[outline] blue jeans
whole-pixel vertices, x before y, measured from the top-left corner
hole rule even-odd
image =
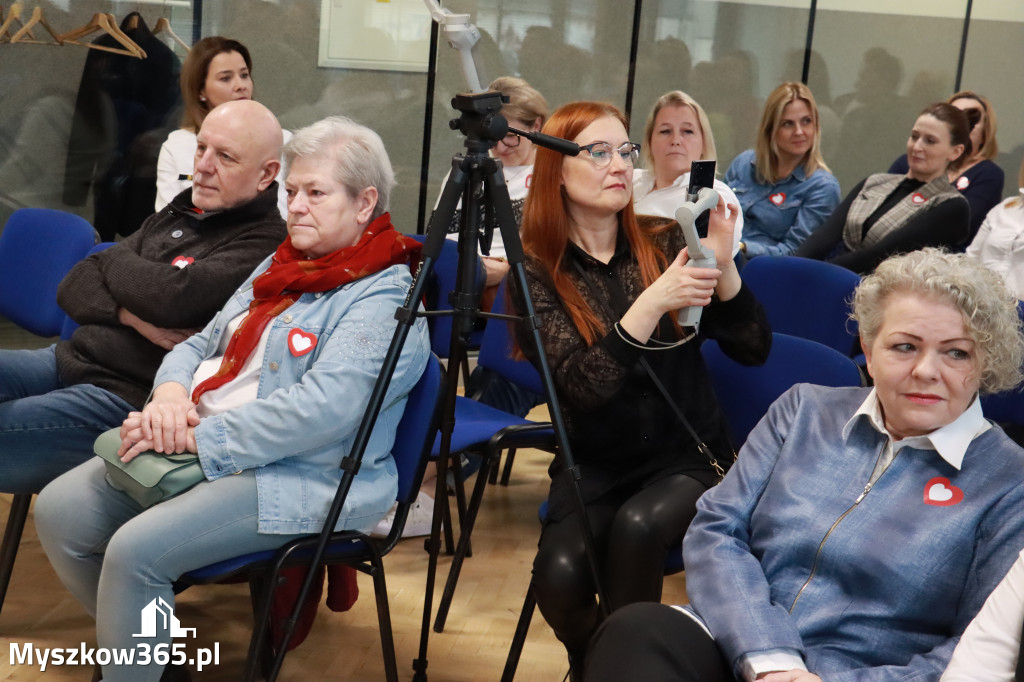
[[[254,470],[212,481],[205,481],[180,496],[144,510],[126,495],[110,487],[105,480],[105,463],[96,457],[53,481],[40,494],[35,505],[35,520],[41,544],[64,585],[96,620],[98,648],[132,648],[143,642],[153,647],[173,641],[167,629],[158,625],[155,637],[134,637],[142,631],[142,610],[156,598],[174,606],[173,581],[190,570],[239,555],[276,548],[297,536],[261,534],[257,532],[258,500]],[[153,663],[147,666],[103,665],[103,679],[107,682],[158,682],[164,666]]]
[[[50,481],[93,456],[92,445],[98,435],[106,430],[120,425],[134,406],[107,390],[88,384],[69,386],[63,384],[58,375],[55,353],[53,346],[39,350],[0,350],[0,493],[36,493]]]

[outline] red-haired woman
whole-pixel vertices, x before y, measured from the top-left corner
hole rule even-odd
[[[629,141],[624,114],[610,104],[577,101],[556,110],[543,132],[577,142],[583,150],[576,158],[538,148],[532,188],[525,205],[522,230],[529,290],[539,316],[545,351],[553,373],[574,455],[582,476],[580,483],[611,610],[636,601],[660,601],[665,553],[680,540],[693,516],[697,498],[720,479],[709,457],[702,453],[664,395],[670,395],[717,461],[727,468],[733,452],[699,350],[701,338],[716,338],[728,354],[747,365],[763,363],[770,347],[770,332],[762,308],[741,282],[731,256],[734,218],[722,200],[712,213],[708,241],[718,257],[717,268],[684,267],[688,261],[679,227],[667,219],[635,216],[632,203],[632,175],[639,147]],[[569,478],[560,456],[551,465],[549,509],[534,565],[534,586],[541,611],[569,652],[572,674],[581,674],[586,644],[600,619]],[[676,311],[687,306],[705,306],[699,331],[678,326]],[[524,336],[519,346],[530,353]]]

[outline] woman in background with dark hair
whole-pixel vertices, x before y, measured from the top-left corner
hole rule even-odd
[[[961,91],[951,96],[947,102],[964,111],[975,110],[980,118],[972,127],[970,136],[973,152],[957,169],[951,169],[948,175],[949,180],[966,198],[970,206],[970,234],[973,239],[989,211],[1001,202],[1005,178],[1004,172],[994,161],[998,153],[998,147],[996,139],[997,123],[995,112],[988,99],[971,91]],[[908,170],[907,156],[903,155],[893,163],[889,170],[890,173],[905,174]]]
[[[760,364],[767,356],[771,336],[763,310],[740,279],[730,251],[737,208],[721,199],[711,216],[707,241],[718,257],[717,268],[688,268],[684,240],[675,221],[633,214],[632,177],[639,150],[628,138],[625,116],[611,104],[578,101],[556,110],[543,132],[578,143],[583,151],[575,158],[545,149],[537,149],[533,185],[525,203],[522,229],[528,284],[572,447],[610,611],[636,601],[660,601],[666,552],[680,540],[695,512],[696,499],[720,478],[715,462],[727,468],[733,452],[700,354],[696,329],[679,327],[675,311],[690,306],[705,306],[699,335],[717,339],[727,353],[745,364]],[[568,651],[573,679],[577,679],[588,641],[601,619],[573,492],[563,458],[557,455],[549,470],[552,480],[548,509],[534,565],[533,590],[542,613]],[[664,396],[669,394],[707,447],[701,451]],[[519,345],[527,354],[533,351],[520,328]]]
[[[949,181],[947,173],[971,155],[970,125],[966,114],[949,103],[936,103],[927,107],[919,114],[907,142],[909,170],[905,176],[887,173],[871,175],[854,188],[826,221],[798,249],[794,255],[833,262],[859,273],[869,273],[889,255],[916,250],[926,246],[963,247],[969,237],[969,204]]]
[[[183,64],[180,77],[182,99],[185,107],[181,128],[170,133],[161,148],[157,166],[157,195],[154,210],[159,211],[179,194],[192,186],[192,175],[197,143],[196,136],[207,114],[223,102],[253,98],[252,61],[248,49],[238,41],[220,36],[211,36],[200,40],[191,49]],[[279,183],[279,206],[282,216],[287,218],[287,201],[283,183]],[[283,130],[285,144],[291,139],[291,133]]]

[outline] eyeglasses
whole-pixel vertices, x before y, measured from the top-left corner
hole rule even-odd
[[[520,142],[520,137],[518,134],[510,132],[500,141],[507,147],[510,148],[515,148],[519,146]]]
[[[634,166],[639,159],[640,143],[627,142],[615,149],[608,142],[595,142],[590,144],[580,146],[580,150],[588,153],[590,161],[598,168],[604,168],[610,166],[615,154],[628,166]]]

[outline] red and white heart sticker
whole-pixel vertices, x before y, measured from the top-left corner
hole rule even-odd
[[[317,344],[318,340],[316,336],[299,328],[294,328],[289,332],[288,339],[288,344],[290,352],[296,357],[300,357],[312,351]]]
[[[526,189],[531,189],[532,185],[532,181],[533,175],[531,172],[530,174],[528,174],[526,178],[525,185]]]
[[[193,257],[179,256],[172,260],[172,265],[179,268],[179,269],[183,269],[194,262],[195,259]]]
[[[786,194],[782,192],[778,192],[769,196],[769,200],[776,206],[778,207],[782,206],[786,198]]]
[[[956,184],[956,188],[961,191],[966,189],[970,184],[970,180],[966,176],[962,176],[958,178]]]
[[[956,486],[951,484],[948,478],[942,477],[935,477],[927,482],[924,489],[924,503],[929,505],[938,506],[950,506],[955,505],[962,501],[964,496],[963,490]]]
[[[911,197],[912,202],[916,205],[920,205],[924,204],[927,200],[922,194],[918,193],[914,193]]]

